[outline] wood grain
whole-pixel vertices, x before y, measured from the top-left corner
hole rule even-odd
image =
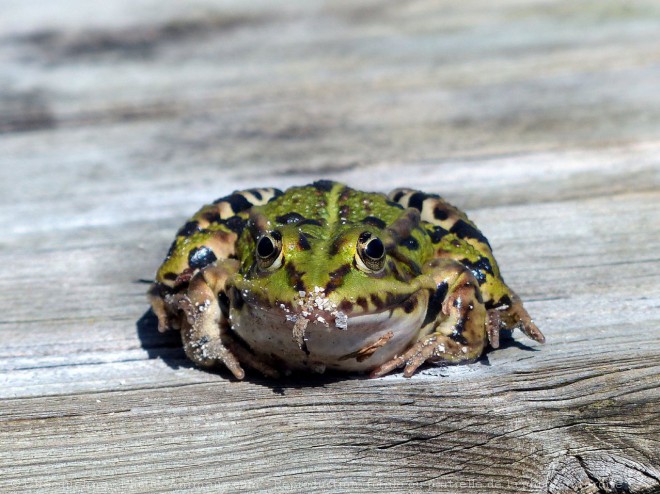
[[[655,1],[392,1],[280,2],[116,0],[112,2],[10,0],[3,3],[0,25],[0,346],[0,492],[335,492],[660,493],[660,115],[660,7]],[[339,375],[291,377],[275,382],[252,375],[242,382],[191,367],[175,335],[159,335],[143,293],[178,226],[201,204],[241,187],[297,185],[320,177],[336,178],[359,188],[384,191],[403,185],[438,192],[467,211],[490,239],[507,281],[518,291],[549,341],[542,347],[516,336],[472,366],[429,367],[409,381],[396,374],[375,380]]]

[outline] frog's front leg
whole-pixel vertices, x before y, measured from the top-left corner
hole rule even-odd
[[[238,260],[226,259],[198,271],[191,279],[186,290],[182,292],[164,296],[164,302],[170,314],[180,314],[179,323],[184,350],[189,358],[199,367],[211,367],[222,364],[228,368],[237,379],[244,379],[244,371],[241,364],[251,367],[270,377],[278,377],[278,372],[258,359],[231,336],[227,310],[222,308],[220,301],[228,301],[227,293],[228,279],[237,272],[239,265]]]
[[[405,365],[404,376],[409,378],[425,362],[448,362],[455,363],[474,360],[480,356],[488,340],[487,327],[490,320],[480,292],[478,282],[470,271],[458,262],[446,259],[434,259],[425,266],[421,281],[430,291],[427,313],[419,339],[404,353],[383,364],[372,371],[371,377],[378,377]]]

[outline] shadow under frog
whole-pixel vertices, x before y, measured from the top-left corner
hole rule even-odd
[[[146,351],[150,359],[160,358],[167,366],[173,369],[193,369],[197,367],[187,358],[183,349],[179,332],[175,331],[159,332],[157,317],[150,308],[136,322],[137,335],[141,343],[141,347]],[[277,394],[284,394],[286,389],[294,389],[304,387],[321,387],[339,381],[351,379],[368,379],[368,374],[349,374],[329,371],[323,374],[296,372],[278,379],[271,379],[261,376],[257,371],[247,373],[245,379],[255,384],[270,388]],[[521,350],[534,352],[538,350],[512,338],[511,331],[501,331],[500,350],[513,346]],[[232,379],[231,373],[225,368],[219,366],[213,369],[199,369],[199,372],[208,372]],[[479,364],[489,366],[488,353],[494,349],[488,347],[477,361],[467,365]],[[437,365],[427,364],[427,368],[437,367]]]
[[[136,321],[136,331],[142,347],[148,354],[149,359],[160,359],[169,367],[175,370],[182,369],[196,369],[200,372],[212,373],[230,379],[234,379],[230,371],[220,366],[210,369],[198,369],[193,362],[188,359],[183,349],[179,331],[167,331],[163,333],[158,331],[158,321],[156,316],[150,308]],[[355,375],[329,371],[324,374],[320,374],[297,372],[275,379],[267,378],[255,371],[247,373],[244,380],[259,385],[270,388],[277,394],[284,394],[285,390],[306,387],[322,387],[328,384],[344,380],[366,378],[366,375]]]

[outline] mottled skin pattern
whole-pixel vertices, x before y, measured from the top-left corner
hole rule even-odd
[[[503,281],[487,240],[465,214],[436,195],[407,189],[396,190],[387,195],[357,191],[335,182],[320,181],[307,186],[288,189],[285,193],[275,189],[255,189],[237,192],[202,208],[181,228],[148,294],[161,330],[180,329],[186,353],[200,367],[224,365],[239,379],[244,377],[243,365],[272,377],[290,369],[369,371],[374,378],[404,366],[404,375],[409,378],[423,362],[460,362],[478,359],[487,344],[498,347],[500,329],[519,328],[538,343],[545,340],[515,294]]]

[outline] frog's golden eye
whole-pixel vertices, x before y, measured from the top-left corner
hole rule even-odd
[[[385,247],[383,243],[379,238],[374,236],[369,232],[363,232],[358,239],[356,262],[357,267],[363,271],[374,272],[382,270],[385,264],[386,257],[385,254]]]
[[[282,264],[282,237],[280,233],[275,231],[265,233],[257,240],[256,251],[257,262],[260,269],[269,270],[273,270],[279,268]]]

